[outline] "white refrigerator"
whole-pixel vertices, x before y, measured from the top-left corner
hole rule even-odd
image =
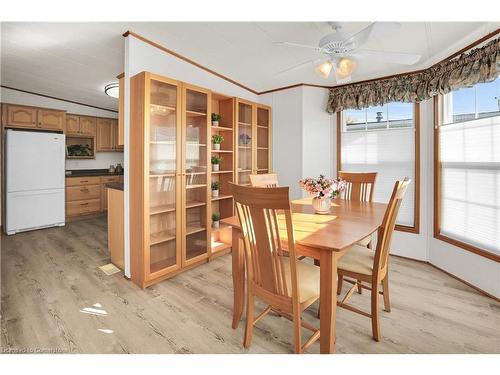
[[[64,134],[45,132],[36,132],[12,130],[7,130],[5,142],[6,170],[6,233],[10,235],[19,232],[55,226],[65,226],[65,138]]]

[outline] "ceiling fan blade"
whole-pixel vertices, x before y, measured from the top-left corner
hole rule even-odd
[[[293,66],[289,67],[284,70],[275,73],[275,75],[279,75],[295,69],[299,68],[303,66],[314,62],[318,60],[319,59],[311,59]]]
[[[400,28],[401,24],[397,22],[374,22],[359,32],[355,34],[346,40],[344,42],[345,46],[351,44],[353,48],[359,47],[366,43],[370,39],[374,39],[382,37]]]
[[[316,46],[306,45],[292,42],[288,42],[284,41],[286,42],[274,42],[275,45],[280,45],[296,47],[302,48],[313,49],[319,52],[322,52],[322,50],[320,47]]]
[[[349,54],[358,58],[371,59],[384,62],[393,63],[404,65],[413,65],[419,61],[421,57],[421,55],[409,53],[394,52],[382,51],[378,51],[362,49],[357,49]]]

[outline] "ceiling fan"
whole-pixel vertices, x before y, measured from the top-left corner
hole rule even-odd
[[[394,22],[373,23],[354,35],[350,35],[342,31],[342,25],[338,22],[328,22],[334,31],[321,38],[317,46],[306,45],[292,42],[276,42],[275,44],[295,47],[306,48],[322,53],[326,58],[319,59],[315,58],[291,67],[278,73],[279,74],[295,69],[306,64],[315,63],[316,67],[316,72],[325,78],[328,78],[332,70],[334,70],[336,83],[345,83],[351,81],[351,74],[356,69],[358,60],[372,60],[405,65],[413,65],[419,60],[421,56],[417,54],[362,49],[361,47],[370,40],[387,36],[401,27],[401,24]]]

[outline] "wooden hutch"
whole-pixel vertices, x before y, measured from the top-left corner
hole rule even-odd
[[[248,185],[250,173],[266,173],[271,171],[271,112],[269,107],[213,92],[209,90],[147,72],[143,72],[131,78],[130,205],[131,276],[133,281],[142,288],[146,287],[231,251],[231,227],[221,225],[219,229],[212,227],[212,213],[220,213],[220,219],[234,216],[234,203],[228,189],[230,181]],[[221,134],[224,139],[219,150],[215,150],[211,140],[213,134]],[[218,171],[212,170],[211,156],[222,157]],[[218,197],[212,197],[211,184],[218,181],[221,188]],[[211,113],[221,114],[218,126],[211,126]]]

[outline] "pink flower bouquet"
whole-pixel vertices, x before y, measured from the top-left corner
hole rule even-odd
[[[310,194],[314,198],[334,198],[341,192],[345,190],[346,186],[346,181],[340,178],[336,179],[327,178],[323,175],[321,175],[317,178],[307,178],[299,180],[299,186],[304,190]]]

